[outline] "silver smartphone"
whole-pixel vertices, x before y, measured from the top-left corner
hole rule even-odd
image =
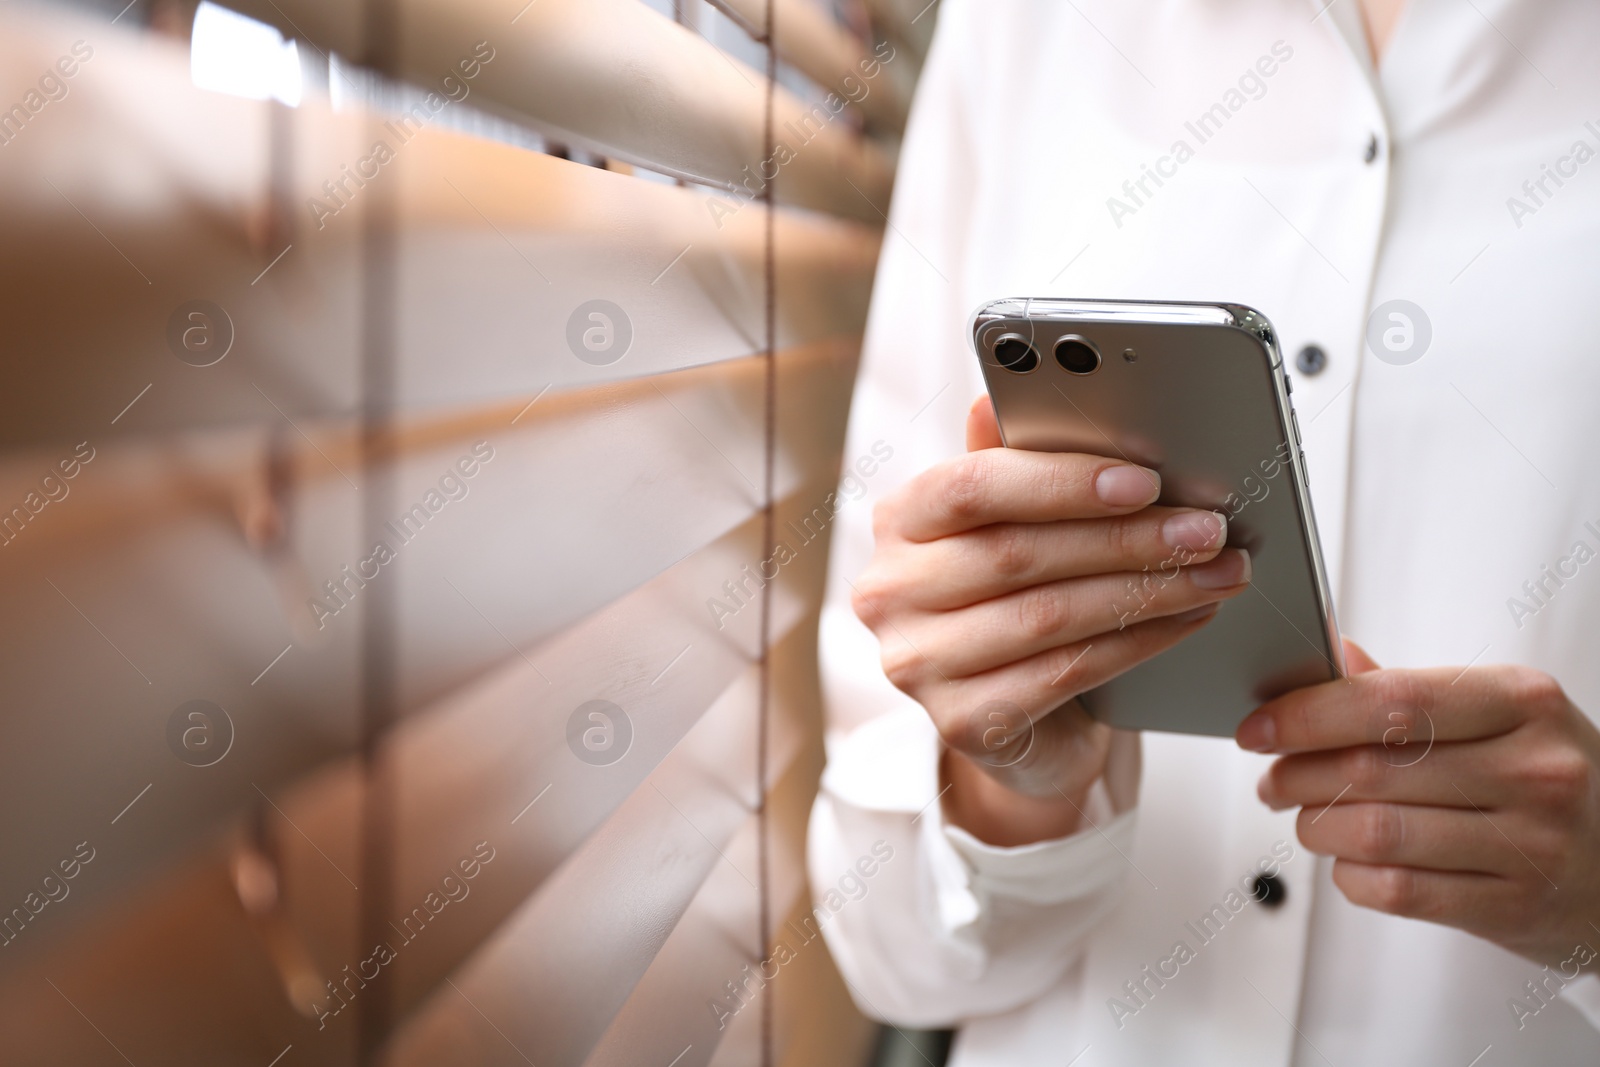
[[[1162,479],[1161,504],[1211,509],[1228,515],[1228,544],[1251,552],[1252,587],[1223,605],[1216,618],[1190,638],[1080,697],[1091,716],[1118,727],[1229,737],[1250,710],[1288,690],[1344,676],[1342,649],[1319,545],[1298,426],[1274,329],[1263,314],[1243,305],[1017,298],[987,302],[971,318],[970,333],[1006,446],[1025,450],[1083,452],[1124,459],[1158,470]],[[1108,630],[1144,621],[1152,595],[1185,561],[1178,556],[1128,578],[1124,598],[1110,609]]]

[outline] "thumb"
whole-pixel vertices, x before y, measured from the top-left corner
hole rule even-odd
[[[968,452],[1003,446],[996,418],[990,397],[982,394],[973,403],[969,411],[966,424],[966,445]]]
[[[1361,674],[1380,669],[1379,665],[1359,645],[1347,638],[1343,638],[1343,644],[1347,675],[1354,675]]]

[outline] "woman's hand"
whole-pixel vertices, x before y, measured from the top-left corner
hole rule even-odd
[[[1113,730],[1090,719],[1074,697],[1170,647],[1205,624],[1221,601],[1242,592],[1250,578],[1249,558],[1242,550],[1225,549],[1226,517],[1209,511],[1151,506],[1161,487],[1156,473],[1131,463],[1085,454],[1029,452],[1002,448],[990,401],[981,397],[968,415],[968,455],[929,469],[875,509],[875,556],[855,584],[854,609],[880,640],[883,667],[890,680],[926,708],[948,746],[946,810],[952,821],[990,842],[1010,846],[1076,831],[1084,796],[1105,768]]]
[[[1236,739],[1248,750],[1283,753],[1259,783],[1260,798],[1276,809],[1300,806],[1298,836],[1310,851],[1337,857],[1331,874],[1344,895],[1354,904],[1463,929],[1544,964],[1571,963],[1575,946],[1600,934],[1600,733],[1550,676],[1530,668],[1510,666],[1381,671],[1357,646],[1345,644],[1352,677],[1292,692],[1260,708],[1241,725]]]

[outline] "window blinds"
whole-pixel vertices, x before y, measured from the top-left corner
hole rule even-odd
[[[777,965],[781,930],[806,930],[802,829],[822,760],[814,636],[848,399],[900,122],[930,16],[877,4],[838,16],[810,0],[742,0],[657,10],[633,0],[241,1],[236,7],[292,39],[311,84],[296,107],[195,88],[183,2],[103,17],[20,8],[0,17],[0,263],[8,355],[0,401],[0,675],[7,687],[0,914],[0,1030],[16,1063],[829,1064],[859,1060],[868,1036],[817,940]]]

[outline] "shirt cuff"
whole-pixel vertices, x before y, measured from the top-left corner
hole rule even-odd
[[[954,932],[978,921],[989,902],[1008,900],[1045,907],[1106,892],[1126,875],[1135,832],[1136,808],[1118,812],[1103,779],[1094,783],[1084,804],[1085,828],[1067,837],[1013,847],[993,846],[944,821],[938,770],[943,744],[921,708],[885,714],[837,740],[831,748],[822,786],[839,801],[861,810],[909,814],[932,881],[933,902],[944,930]]]
[[[942,824],[943,833],[969,873],[969,885],[979,898],[1005,897],[1043,906],[1093,896],[1113,886],[1124,877],[1130,864],[1126,854],[1132,849],[1136,822],[1136,808],[1114,816],[1103,782],[1096,781],[1084,807],[1084,829],[1065,837],[1012,847],[999,847],[982,841],[960,827]]]

